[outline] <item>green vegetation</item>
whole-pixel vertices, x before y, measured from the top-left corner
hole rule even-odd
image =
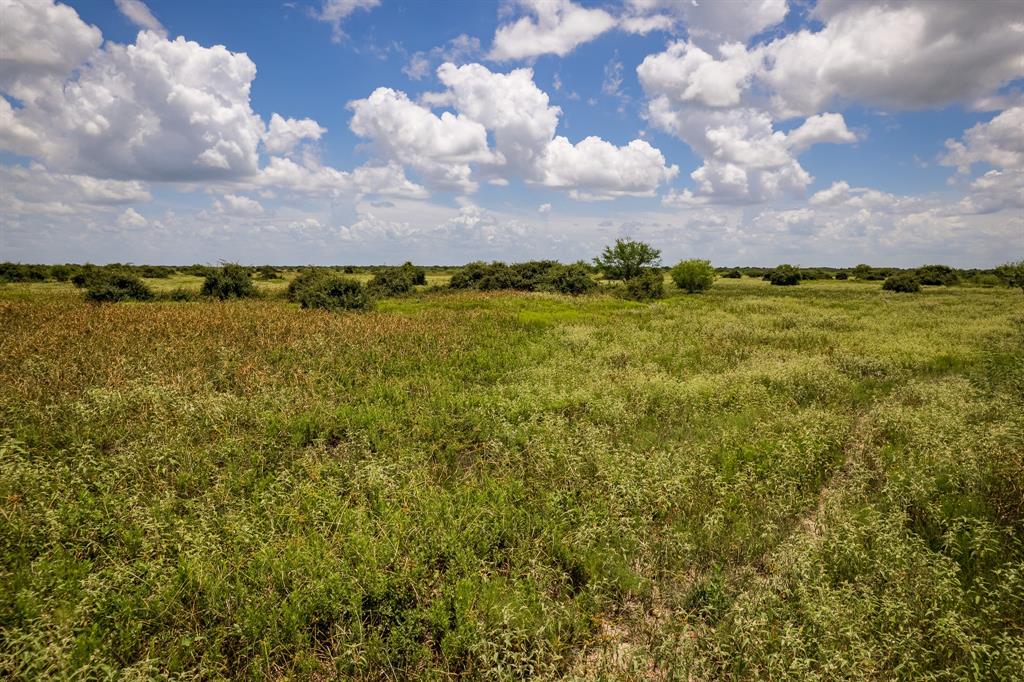
[[[257,295],[257,291],[250,277],[250,270],[237,264],[228,263],[219,268],[212,271],[207,274],[201,290],[202,295],[223,300],[238,298],[250,298]]]
[[[323,274],[312,279],[309,283],[298,290],[296,297],[302,308],[309,309],[322,309],[330,311],[357,310],[363,310],[372,307],[373,302],[369,286],[365,287],[356,280],[345,276],[330,274]]]
[[[84,297],[91,302],[98,302],[147,301],[154,297],[152,290],[139,278],[130,274],[115,273],[103,273],[88,280]]]
[[[689,293],[694,293],[706,290],[714,283],[716,273],[708,260],[691,259],[682,261],[672,268],[670,275],[677,287]]]
[[[625,298],[635,301],[647,301],[662,298],[664,294],[664,278],[661,271],[657,269],[648,269],[625,281],[622,294]]]
[[[883,283],[882,289],[899,293],[915,293],[920,291],[921,286],[921,282],[917,276],[909,273],[900,273],[889,276]]]
[[[758,277],[724,278],[698,297],[671,290],[658,302],[640,304],[614,296],[621,284],[597,286],[585,266],[560,266],[591,282],[585,298],[540,291],[435,290],[447,275],[427,269],[428,290],[378,301],[373,312],[303,310],[307,300],[371,280],[372,268],[357,269],[345,280],[332,269],[280,270],[285,280],[251,282],[258,299],[170,301],[178,290],[196,299],[209,269],[182,270],[150,282],[157,299],[143,304],[91,306],[71,284],[30,279],[0,287],[0,679],[647,679],[1017,679],[1024,666],[1024,300],[1018,288],[928,287],[915,296],[891,296],[875,282],[808,280],[798,287],[772,287]],[[663,274],[650,268],[628,282],[662,288]],[[568,272],[534,265],[510,272]]]
[[[595,264],[604,274],[609,279],[630,280],[639,277],[651,268],[657,267],[660,262],[660,251],[643,242],[635,241],[631,239],[617,239],[614,245],[606,246],[601,255],[594,260]]]
[[[802,279],[800,271],[796,268],[787,264],[777,266],[763,277],[772,285],[781,286],[791,286],[798,285]]]

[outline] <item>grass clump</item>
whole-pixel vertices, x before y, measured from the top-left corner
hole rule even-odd
[[[356,280],[339,275],[325,274],[313,279],[299,289],[296,295],[297,302],[305,309],[323,309],[331,311],[358,310],[364,310],[372,307],[373,300],[368,287],[365,287]]]
[[[895,274],[890,276],[883,282],[882,289],[888,291],[900,293],[915,293],[920,291],[921,287],[921,281],[913,274],[904,272]]]
[[[250,273],[248,269],[237,264],[227,263],[207,274],[201,288],[201,295],[221,300],[251,298],[256,297],[258,293],[250,277]]]
[[[709,261],[696,259],[681,261],[671,269],[670,276],[678,288],[689,293],[695,293],[703,291],[711,287],[714,282],[716,274]]]

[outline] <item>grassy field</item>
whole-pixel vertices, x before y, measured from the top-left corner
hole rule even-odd
[[[303,310],[282,300],[88,305],[71,286],[51,284],[0,286],[0,677],[18,679],[329,679],[566,678],[589,679],[1019,679],[1024,672],[1024,299],[1019,290],[937,286],[912,296],[881,292],[878,283],[822,281],[782,288],[747,278],[719,281],[707,293],[641,305],[602,295],[577,299],[545,294],[438,293],[383,301],[373,313],[340,314]],[[199,284],[195,279],[154,281],[159,288]]]

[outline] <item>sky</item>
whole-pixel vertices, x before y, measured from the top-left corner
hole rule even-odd
[[[931,263],[983,268],[1024,257],[1024,4],[1018,1],[872,0],[498,0],[219,0],[199,3],[182,0],[0,0],[0,261],[179,264],[230,261],[252,264],[459,264],[475,260],[590,259],[618,237],[641,239],[660,249],[666,264],[684,258],[709,258],[715,265],[910,266]]]

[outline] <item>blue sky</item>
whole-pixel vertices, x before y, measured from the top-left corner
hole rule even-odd
[[[321,0],[301,2],[213,2],[8,0],[0,9],[0,259],[52,262],[72,261],[312,263],[460,263],[475,259],[590,258],[608,241],[627,235],[660,246],[666,260],[705,256],[716,264],[911,265],[934,261],[984,267],[1024,255],[1024,11],[1019,3],[754,0],[746,2],[676,0],[407,2],[396,0]]]

